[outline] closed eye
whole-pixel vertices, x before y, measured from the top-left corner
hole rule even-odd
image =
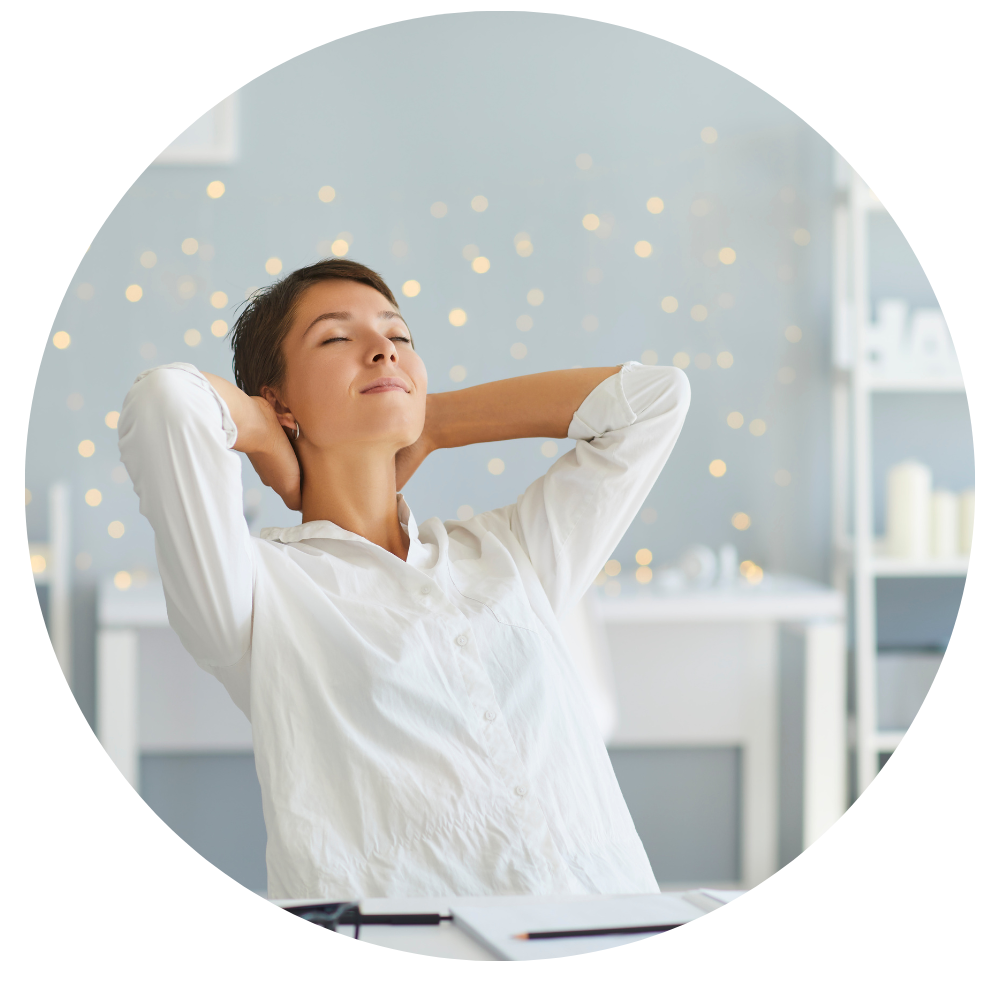
[[[341,341],[345,342],[350,338],[339,336],[341,337],[334,337],[328,338],[320,342],[322,344]]]

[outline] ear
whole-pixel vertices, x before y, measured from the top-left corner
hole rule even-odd
[[[280,399],[273,389],[268,386],[263,386],[260,392],[261,397],[267,402],[276,413],[279,423],[289,431],[294,432],[296,427],[296,422],[290,410]]]

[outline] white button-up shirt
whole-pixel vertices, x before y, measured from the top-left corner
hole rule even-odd
[[[120,453],[154,534],[170,623],[195,661],[218,678],[250,720],[267,833],[268,894],[273,898],[298,898],[656,892],[657,884],[621,793],[585,692],[560,632],[558,617],[578,603],[642,505],[677,440],[689,404],[689,383],[680,369],[629,364],[591,391],[574,416],[568,434],[578,442],[512,504],[462,521],[432,518],[419,525],[399,494],[399,518],[410,539],[406,560],[327,520],[250,534],[243,513],[237,430],[224,401],[194,366],[178,362],[139,374],[125,399],[119,424]]]

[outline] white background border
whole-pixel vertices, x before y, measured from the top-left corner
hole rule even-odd
[[[2,61],[4,131],[2,259],[5,423],[0,517],[11,527],[1,540],[3,806],[0,841],[4,878],[1,980],[13,996],[256,996],[316,989],[379,997],[466,991],[480,997],[547,994],[626,995],[653,985],[676,996],[972,996],[996,988],[998,864],[998,562],[998,321],[997,27],[994,3],[707,1],[656,4],[553,3],[531,9],[607,21],[666,38],[736,71],[797,113],[845,156],[877,193],[913,247],[942,305],[963,363],[976,445],[977,524],[966,593],[948,653],[930,695],[897,753],[855,807],[811,849],[751,894],[686,928],[631,946],[576,959],[515,965],[428,959],[355,943],[284,915],[213,868],[170,832],[127,785],[96,742],[61,677],[35,599],[28,563],[21,492],[29,408],[40,359],[58,305],[89,242],[132,182],[174,136],[229,93],[281,62],[335,38],[392,21],[469,8],[429,3],[173,0],[168,3],[19,4],[5,12]],[[480,9],[525,9],[494,2]]]

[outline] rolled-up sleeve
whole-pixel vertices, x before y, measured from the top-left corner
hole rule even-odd
[[[119,451],[140,502],[140,510],[154,528],[157,562],[164,590],[170,624],[197,663],[223,681],[234,701],[249,716],[249,654],[252,621],[253,563],[249,530],[243,514],[240,456],[231,450],[238,432],[225,402],[194,365],[178,363],[147,370],[137,377],[125,399],[119,422]]]
[[[660,474],[678,438],[690,401],[690,384],[683,371],[675,367],[644,366],[631,361],[594,389],[575,412],[567,434],[578,441],[575,448],[562,456],[508,510],[514,534],[526,552],[557,615],[565,613],[579,601],[628,528]]]

